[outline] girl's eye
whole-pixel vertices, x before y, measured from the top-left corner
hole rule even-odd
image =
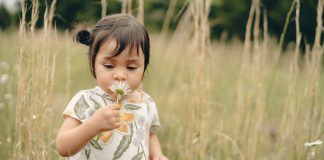
[[[111,69],[115,67],[111,64],[104,64],[104,67],[108,69]]]
[[[127,69],[132,71],[137,69],[139,67],[135,66],[127,66]]]

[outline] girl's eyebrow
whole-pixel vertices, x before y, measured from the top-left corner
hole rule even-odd
[[[110,61],[115,62],[115,61],[114,57],[110,57],[112,56],[108,57],[103,57],[105,61]]]
[[[139,64],[139,60],[137,59],[130,59],[132,60],[127,60],[127,63],[130,64],[134,63],[135,64]]]
[[[127,61],[127,63],[137,63],[141,60],[137,57],[131,57],[133,58],[129,58]],[[111,56],[108,57],[108,56],[104,57],[103,57],[105,61],[107,61],[116,62],[115,58]]]
[[[112,56],[105,56],[102,58],[109,60],[113,60],[115,58]]]
[[[139,58],[135,57],[137,58],[130,58],[126,61],[131,62],[135,62],[139,61]]]

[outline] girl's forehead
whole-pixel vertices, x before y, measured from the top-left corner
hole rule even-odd
[[[99,50],[99,54],[102,53],[106,55],[109,54],[113,54],[117,47],[117,45],[118,45],[116,40],[112,39],[113,40],[109,40],[105,42],[101,45]]]
[[[103,43],[100,48],[99,51],[98,55],[100,55],[106,57],[114,57],[117,53],[118,48],[118,44],[116,40],[114,39],[110,39]],[[128,54],[129,57],[133,57],[133,58],[137,57],[141,57],[145,55],[144,54],[140,46],[136,47],[131,47],[131,45],[129,45],[125,47],[125,49],[119,54]],[[117,57],[119,55],[118,53]]]

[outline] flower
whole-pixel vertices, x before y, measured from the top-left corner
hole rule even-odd
[[[111,91],[117,94],[120,94],[122,96],[127,94],[131,92],[131,90],[129,86],[128,86],[126,82],[122,81],[118,81],[120,82],[117,82],[111,85],[109,88]]]
[[[121,81],[117,82],[113,84],[108,88],[117,95],[117,103],[118,103],[121,97],[130,93],[131,91],[130,87],[129,87],[125,81]]]
[[[1,74],[3,75],[0,75],[0,82],[1,84],[5,84],[9,79],[9,75],[5,74]]]
[[[319,145],[323,144],[322,143],[322,141],[320,140],[316,140],[318,141],[311,142],[307,142],[303,145],[306,147],[311,147]]]

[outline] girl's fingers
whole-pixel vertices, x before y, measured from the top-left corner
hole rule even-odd
[[[114,116],[114,118],[113,116],[109,124],[112,126],[114,127],[112,128],[119,128],[121,124],[120,118],[118,116]]]
[[[114,110],[120,110],[121,109],[121,105],[119,104],[114,104],[111,109]]]
[[[120,111],[118,110],[112,110],[111,112],[114,117],[119,116],[120,116]]]
[[[116,122],[115,124],[116,128],[118,128],[122,125],[121,124],[120,122]]]

